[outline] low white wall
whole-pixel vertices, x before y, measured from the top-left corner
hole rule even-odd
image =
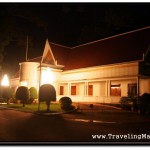
[[[67,96],[71,98],[73,102],[81,102],[85,103],[83,102],[94,103],[106,103],[119,104],[120,98],[119,96],[109,97],[105,97],[91,96]],[[57,100],[58,102],[60,98],[65,96],[57,96]]]

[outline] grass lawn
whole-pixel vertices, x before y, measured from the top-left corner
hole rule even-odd
[[[12,108],[19,110],[28,111],[34,112],[38,112],[38,104],[25,104],[25,106],[24,108],[22,104],[9,104],[7,105],[6,103],[5,107]],[[50,112],[61,112],[64,110],[61,110],[59,103],[51,103],[50,106]],[[43,102],[41,103],[40,104],[40,112],[42,113],[46,113],[47,111],[46,112],[47,108],[47,105]]]

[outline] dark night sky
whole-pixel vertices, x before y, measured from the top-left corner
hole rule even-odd
[[[3,66],[3,70],[10,73],[11,75],[15,73],[19,67],[18,62],[25,60],[26,38],[27,34],[29,37],[29,58],[37,57],[41,55],[43,51],[45,42],[47,38],[52,42],[68,46],[76,46],[80,44],[85,43],[103,38],[125,32],[140,28],[145,27],[150,25],[150,3],[33,3],[10,3],[4,4],[0,3],[0,15],[1,19],[0,32],[3,31],[3,36],[7,33],[6,37],[10,36],[9,37],[9,43],[5,46]],[[0,44],[2,44],[3,39],[2,41],[0,37]]]

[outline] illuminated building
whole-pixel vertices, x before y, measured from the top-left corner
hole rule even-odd
[[[141,95],[146,92],[150,94],[150,49],[148,48],[150,44],[150,27],[144,28],[121,34],[85,44],[80,45],[72,48],[52,43],[47,40],[45,46],[43,56],[31,59],[27,62],[20,62],[20,70],[18,74],[15,78],[11,80],[11,85],[14,87],[21,85],[29,86],[29,88],[33,86],[38,89],[41,84],[49,83],[54,85],[57,92],[57,100],[63,96],[67,96],[71,97],[74,102],[88,102],[111,103],[118,103],[121,96],[134,96]]]

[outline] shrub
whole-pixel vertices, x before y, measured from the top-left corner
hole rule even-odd
[[[120,106],[124,109],[129,109],[136,110],[137,108],[137,97],[121,97],[120,100]]]
[[[31,87],[29,90],[30,98],[28,101],[29,105],[30,104],[34,101],[33,100],[37,99],[38,95],[37,97],[37,89],[35,87]]]
[[[121,97],[120,100],[120,106],[124,109],[125,109],[129,108],[132,104],[132,99],[128,97]]]
[[[8,104],[8,101],[11,97],[12,93],[11,95],[12,91],[11,93],[11,89],[12,88],[8,87],[3,86],[2,89],[2,98],[6,100]]]
[[[29,99],[29,92],[28,88],[24,86],[20,86],[20,88],[19,86],[16,92],[16,98],[17,100],[21,100],[22,104],[23,102],[23,108],[25,106],[25,102],[26,104]]]
[[[65,110],[69,110],[72,109],[72,102],[71,98],[67,97],[63,97],[61,98],[60,98],[59,102],[61,106],[61,109]]]
[[[146,93],[143,94],[143,95],[139,97],[138,101],[138,105],[139,113],[142,114],[150,114],[150,94]]]
[[[49,110],[51,100],[52,101],[56,101],[56,91],[53,85],[49,84],[45,84],[41,86],[39,90],[39,102],[46,101],[47,109],[48,112]]]

